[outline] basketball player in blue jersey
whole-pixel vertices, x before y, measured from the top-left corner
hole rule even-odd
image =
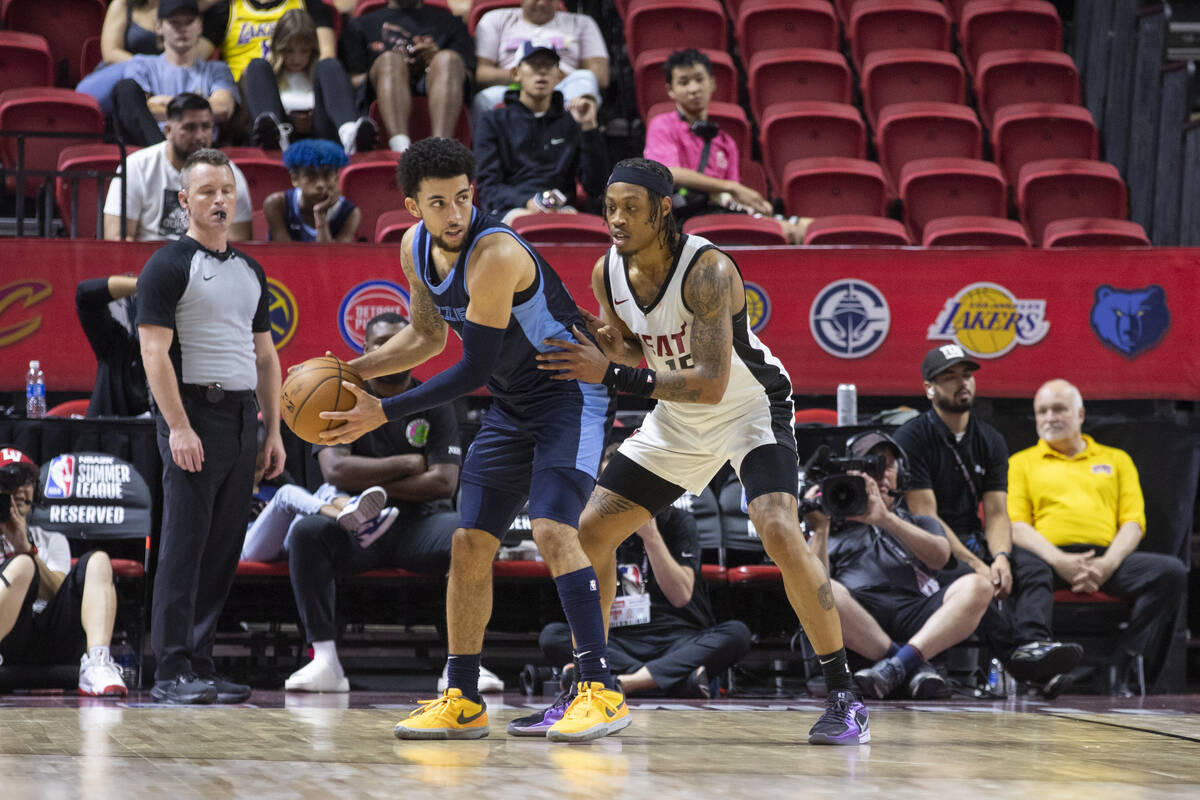
[[[681,235],[671,210],[672,176],[659,162],[637,158],[619,162],[612,172],[605,195],[605,213],[614,245],[595,265],[591,282],[601,310],[598,318],[586,313],[589,329],[600,348],[581,335],[546,342],[559,351],[536,356],[541,366],[561,380],[597,383],[659,401],[638,430],[623,443],[602,474],[579,522],[581,541],[599,577],[606,616],[615,595],[617,545],[687,490],[698,494],[728,460],[744,485],[749,515],[769,555],[781,569],[788,598],[819,656],[829,693],[824,713],[809,732],[810,744],[856,744],[870,742],[867,710],[855,695],[830,582],[820,560],[808,549],[797,515],[797,448],[794,435],[790,379],[782,365],[748,328],[744,286],[738,269],[730,257],[699,236]],[[650,368],[638,368],[644,357]]]
[[[450,327],[463,339],[462,360],[409,392],[382,401],[346,382],[358,401],[350,412],[322,412],[323,418],[347,420],[345,425],[322,435],[324,444],[347,443],[389,420],[453,400],[485,384],[495,398],[467,454],[461,475],[460,528],[454,533],[447,598],[448,688],[394,727],[400,739],[461,739],[487,736],[488,718],[477,688],[484,631],[492,609],[492,561],[502,538],[528,496],[534,539],[553,576],[577,649],[579,682],[573,704],[546,736],[555,741],[584,741],[617,732],[632,722],[624,698],[609,672],[597,576],[580,545],[577,528],[580,514],[594,485],[613,404],[613,394],[603,386],[575,381],[558,382],[537,367],[535,354],[551,349],[545,338],[574,342],[585,322],[559,278],[533,248],[509,228],[481,214],[472,204],[475,163],[471,152],[455,139],[429,138],[411,146],[397,168],[407,209],[422,221],[403,236],[400,260],[410,288],[411,324],[378,349],[350,362],[367,379],[412,369],[442,351]]]

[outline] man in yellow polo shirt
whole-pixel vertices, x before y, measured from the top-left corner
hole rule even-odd
[[[1180,608],[1187,576],[1184,565],[1174,556],[1136,551],[1145,530],[1144,502],[1137,471],[1127,452],[1099,444],[1081,431],[1085,411],[1079,390],[1063,379],[1046,382],[1035,395],[1034,406],[1039,443],[1010,457],[1008,507],[1015,544],[1034,553],[1046,566],[1033,585],[1025,585],[1030,600],[1019,607],[1013,626],[1049,629],[1055,588],[1067,587],[1078,593],[1100,592],[1133,600],[1131,622],[1121,636],[1111,662],[1110,685],[1114,692],[1125,693],[1130,665],[1139,654],[1157,655]]]

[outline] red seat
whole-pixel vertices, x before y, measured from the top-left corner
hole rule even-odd
[[[239,561],[236,570],[236,577],[287,577],[289,573],[287,560],[272,562],[250,561]]]
[[[978,59],[983,53],[1009,49],[1036,49],[1062,51],[1062,36],[1061,23],[1055,5],[1044,0],[973,0],[963,7],[959,21],[959,35],[964,61],[968,70],[973,73]]]
[[[503,579],[518,579],[545,580],[553,577],[547,564],[543,561],[529,560],[495,560],[493,564],[493,577]]]
[[[80,63],[83,41],[100,33],[105,12],[103,0],[7,0],[3,13],[3,27],[9,30],[38,34],[47,40],[54,65],[54,84],[74,87],[81,78]],[[3,85],[7,88],[12,87],[6,80]]]
[[[350,580],[358,581],[365,580],[395,580],[431,582],[439,581],[440,577],[434,574],[414,572],[403,568],[395,567],[384,567],[370,570],[351,576]]]
[[[922,242],[925,247],[943,246],[948,247],[1028,247],[1030,243],[1028,234],[1019,222],[995,217],[962,215],[942,217],[931,220],[925,225]]]
[[[962,65],[954,54],[946,51],[914,49],[875,50],[864,61],[861,85],[864,109],[871,126],[875,125],[880,110],[890,104],[919,101],[933,101],[962,104],[966,101],[966,80]]]
[[[880,160],[893,191],[898,193],[900,174],[905,164],[914,159],[941,157],[952,157],[978,159],[982,157],[982,130],[974,111],[967,106],[940,102],[895,103],[882,109],[876,129],[876,144]]]
[[[36,87],[27,87],[0,92],[0,130],[71,132],[98,134],[104,131],[103,115],[96,100],[90,96],[67,89]],[[30,137],[24,143],[25,169],[51,171],[56,170],[59,154],[66,148],[76,145],[95,143],[96,139],[48,138]],[[0,138],[0,158],[5,167],[13,168],[17,165],[18,139],[12,136]],[[24,194],[33,195],[46,180],[40,177],[30,177],[25,180]]]
[[[977,62],[974,82],[980,115],[985,125],[990,128],[995,110],[1007,105],[1030,102],[1079,104],[1081,95],[1078,71],[1072,58],[1065,53],[1045,50],[1005,50],[986,53]]]
[[[751,159],[747,154],[743,153],[739,168],[741,184],[756,191],[765,198],[769,196],[767,177],[762,164]]]
[[[376,229],[378,218],[386,212],[404,208],[404,195],[397,181],[395,162],[382,160],[352,163],[343,168],[340,173],[341,194],[351,200],[362,212],[358,235],[362,237],[373,235]]]
[[[684,46],[702,49],[727,50],[727,26],[724,11],[718,0],[630,0],[625,18],[624,29],[628,53],[632,59],[644,51],[668,43],[675,43],[676,48]]]
[[[103,205],[110,179],[82,177],[72,178],[57,177],[55,181],[57,202],[64,224],[74,238],[97,238],[97,234],[103,235],[102,222],[98,228],[97,212]],[[117,172],[120,164],[120,149],[118,145],[93,143],[66,147],[58,156],[57,169],[61,171],[78,171]],[[125,147],[127,156],[140,148],[134,147]],[[73,194],[72,183],[76,187]]]
[[[761,119],[764,110],[773,103],[806,100],[843,103],[850,103],[852,99],[851,70],[840,52],[807,48],[788,48],[755,53],[749,60],[748,73],[748,85],[751,111],[757,119]]]
[[[4,75],[5,88],[42,87],[52,86],[54,82],[53,60],[50,48],[45,37],[37,34],[14,31],[0,31],[0,75]]]
[[[405,232],[421,221],[409,213],[406,207],[383,212],[378,218],[375,227],[374,242],[379,243],[389,243],[400,242]]]
[[[640,52],[634,60],[634,78],[639,114],[643,120],[649,121],[648,111],[656,104],[670,101],[667,90],[667,82],[663,72],[663,64],[675,49],[663,48]],[[731,57],[726,52],[717,50],[701,50],[711,60],[716,85],[712,101],[737,103],[737,73]]]
[[[1021,220],[1028,230],[1035,246],[1041,245],[1046,224],[1055,220],[1082,217],[1095,217],[1113,219],[1126,219],[1128,214],[1126,188],[1116,168],[1111,164],[1100,161],[1076,159],[1047,159],[1028,163],[1020,169],[1017,187],[1017,203]]]
[[[723,584],[727,583],[727,568],[721,565],[715,564],[701,564],[701,576],[706,583],[715,584]]]
[[[784,169],[781,194],[788,214],[804,217],[815,217],[845,214],[883,216],[886,211],[887,193],[885,177],[878,163],[861,159],[837,157],[799,159],[789,162]]]
[[[81,76],[89,75],[99,64],[102,60],[102,53],[100,40],[100,36],[92,36],[85,40],[81,46],[80,65]]]
[[[428,99],[423,95],[412,94],[409,121],[409,136],[412,141],[417,141],[428,137],[432,134],[430,123]],[[470,148],[472,143],[469,114],[464,111],[460,111],[452,137],[463,143],[466,147]],[[377,101],[373,101],[369,109],[369,115],[375,122],[382,138],[387,138],[386,130],[379,112]]]
[[[592,214],[578,213],[580,214],[538,214],[522,216],[513,221],[512,228],[531,243],[546,244],[572,244],[609,245],[613,242],[607,224],[603,218]]]
[[[282,191],[292,188],[291,174],[278,158],[265,154],[261,156],[240,154],[236,156],[230,154],[230,159],[244,175],[249,189],[252,211],[261,209],[267,196],[277,191]]]
[[[45,417],[62,418],[85,417],[90,403],[90,398],[82,398],[61,403],[46,411]]]
[[[708,107],[709,120],[715,122],[721,130],[727,132],[734,139],[740,155],[748,155],[751,151],[752,140],[750,124],[743,107],[735,103],[712,101]],[[657,103],[649,109],[645,120],[651,120],[663,113],[675,113],[676,107],[673,102]]]
[[[929,158],[909,161],[902,169],[899,185],[905,222],[913,241],[921,241],[924,228],[929,221],[940,217],[965,215],[1003,217],[1007,207],[1006,185],[1000,169],[993,163],[979,160],[959,158]]]
[[[1100,604],[1120,604],[1125,602],[1119,598],[1101,592],[1087,593],[1077,593],[1067,589],[1059,589],[1054,592],[1053,599],[1055,603]]]
[[[847,35],[850,42],[852,60],[860,72],[867,55],[878,50],[902,48],[949,50],[951,38],[951,20],[944,6],[934,0],[860,0],[851,7]]]
[[[258,242],[266,242],[270,240],[270,236],[269,225],[266,219],[265,211],[261,209],[255,209],[252,213],[252,224],[251,241]]]
[[[794,424],[798,426],[821,427],[836,427],[838,423],[837,413],[834,409],[820,408],[808,408],[806,409],[797,409],[794,413]]]
[[[1150,246],[1150,242],[1144,229],[1139,223],[1125,220],[1085,217],[1056,220],[1048,223],[1043,231],[1043,247],[1131,247]]]
[[[790,161],[801,158],[833,156],[856,158],[866,158],[866,128],[858,110],[853,105],[813,101],[794,101],[774,104],[765,109],[761,120],[760,139],[766,169],[773,186],[781,187],[784,168]]]
[[[735,585],[783,585],[781,569],[777,566],[768,564],[761,564],[757,565],[747,565],[730,568],[727,572],[728,582]]]
[[[1099,138],[1097,129],[1088,110],[1083,106],[1051,103],[1021,103],[1001,107],[995,112],[991,129],[991,142],[996,161],[1001,167],[1010,186],[1016,183],[1021,166],[1031,161],[1049,158],[1070,158],[1093,159],[1098,157]]]
[[[469,32],[473,36],[476,28],[481,17],[489,11],[502,8],[520,8],[520,0],[472,0],[467,21]]]
[[[739,44],[743,60],[752,59],[755,54],[779,48],[808,48],[836,50],[838,43],[838,23],[832,7],[827,0],[742,0],[735,19],[735,36]]]
[[[804,244],[816,246],[834,245],[855,246],[900,246],[909,245],[910,241],[901,222],[888,218],[863,215],[836,215],[814,219],[806,231]]]
[[[700,215],[687,220],[683,226],[683,232],[704,237],[719,245],[772,246],[785,245],[789,243],[778,221],[772,218],[762,218],[740,213],[717,213]]]

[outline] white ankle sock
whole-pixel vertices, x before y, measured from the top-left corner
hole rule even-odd
[[[399,134],[389,138],[389,147],[392,151],[399,152],[403,152],[407,150],[411,143],[409,136],[403,134]]]
[[[338,136],[341,144],[347,155],[353,155],[356,149],[355,144],[357,121],[352,121],[342,124],[338,129]]]
[[[109,646],[94,646],[88,648],[88,656],[89,660],[94,661],[98,659],[106,658],[110,657],[110,650]]]
[[[319,661],[335,669],[339,676],[343,674],[342,668],[339,661],[336,648],[336,644],[334,640],[328,640],[312,643],[314,654],[314,661]]]

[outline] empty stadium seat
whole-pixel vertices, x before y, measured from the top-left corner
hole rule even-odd
[[[520,8],[520,0],[472,0],[467,21],[469,31],[473,37],[476,28],[481,17],[489,11],[502,8]]]
[[[630,0],[625,17],[624,29],[628,53],[632,59],[645,50],[658,47],[665,43],[674,43],[677,48],[682,46],[725,51],[727,44],[727,26],[724,11],[718,0]]]
[[[405,207],[384,212],[379,215],[375,227],[374,242],[379,243],[387,243],[400,242],[405,232],[420,222],[418,218],[409,213]]]
[[[766,109],[760,122],[760,142],[769,179],[775,188],[782,186],[783,171],[788,162],[801,158],[832,156],[855,158],[866,158],[866,128],[858,109],[851,105],[814,101],[797,101],[772,104]]]
[[[836,215],[814,219],[810,224],[805,235],[804,245],[883,246],[901,246],[911,244],[903,225],[898,221],[884,217],[878,217],[859,215]]]
[[[1031,161],[1049,158],[1070,158],[1093,159],[1098,158],[1099,136],[1090,112],[1084,106],[1043,103],[1023,103],[1004,106],[995,112],[991,130],[991,141],[995,158],[1010,185],[1015,185],[1021,166]]]
[[[740,154],[750,154],[752,141],[750,124],[743,107],[735,103],[712,101],[708,108],[709,120],[716,123],[721,130],[729,133],[737,145]],[[664,113],[676,113],[676,105],[671,101],[656,104],[649,109],[645,118],[647,122]]]
[[[427,97],[413,93],[411,97],[411,107],[409,121],[409,136],[412,141],[418,141],[432,135],[430,124],[428,101]],[[470,114],[463,108],[458,117],[453,134],[453,138],[457,139],[469,148],[472,143],[470,121]],[[381,140],[387,137],[386,130],[379,112],[377,101],[373,101],[369,108],[369,115],[376,123]]]
[[[1151,244],[1143,227],[1136,222],[1120,219],[1108,219],[1091,217],[1057,219],[1046,224],[1043,236],[1043,247],[1126,247],[1147,246]]]
[[[1115,166],[1102,161],[1075,159],[1046,159],[1027,163],[1020,169],[1017,187],[1017,203],[1021,220],[1025,225],[1035,246],[1041,245],[1046,224],[1055,220],[1082,217],[1124,219],[1128,216],[1126,188]]]
[[[852,82],[850,69],[843,55],[837,51],[806,48],[790,48],[759,52],[749,59],[748,74],[748,87],[751,110],[756,119],[761,119],[764,110],[773,103],[806,100],[845,103],[852,102]]]
[[[57,177],[55,181],[57,202],[64,224],[71,233],[72,238],[97,238],[97,234],[103,235],[103,225],[97,221],[97,210],[103,207],[110,179],[87,177],[69,178]],[[120,164],[120,147],[115,144],[92,143],[67,147],[58,154],[57,169],[61,171],[78,171],[117,172]],[[139,147],[125,147],[127,157]]]
[[[44,37],[38,34],[0,30],[0,71],[6,88],[43,87],[53,86],[54,81],[53,59],[49,45]]]
[[[955,158],[928,158],[909,161],[902,169],[899,185],[905,223],[913,241],[922,241],[924,227],[930,221],[941,217],[965,215],[1004,217],[1007,206],[1006,184],[1000,169],[993,163],[975,159]]]
[[[99,65],[102,60],[102,54],[100,36],[92,36],[85,40],[81,46],[80,65],[81,76],[87,76]]]
[[[974,83],[980,115],[984,125],[991,128],[993,115],[998,108],[1011,104],[1031,102],[1078,104],[1081,96],[1078,70],[1072,58],[1065,53],[1046,50],[1005,50],[985,53],[977,61]]]
[[[253,148],[245,148],[243,152],[238,152],[241,148],[229,148],[226,154],[244,175],[249,189],[252,209],[261,209],[265,198],[275,192],[293,188],[290,174],[277,155],[257,154],[252,153]]]
[[[80,62],[83,42],[90,37],[98,35],[102,27],[105,10],[104,0],[6,0],[3,13],[3,27],[9,30],[38,34],[46,39],[54,64],[54,84],[75,87],[81,78]],[[6,80],[3,84],[5,88],[16,88]]]
[[[1062,51],[1062,37],[1061,22],[1054,4],[1042,0],[972,0],[963,7],[959,23],[959,37],[964,61],[969,72],[973,73],[978,59],[983,53],[1009,49],[1037,49]]]
[[[754,190],[764,197],[769,197],[768,181],[765,170],[762,164],[751,159],[747,154],[743,153],[739,168],[741,184]]]
[[[103,116],[95,98],[67,89],[43,87],[24,87],[0,92],[0,130],[63,132],[99,134],[104,130]],[[24,143],[25,169],[52,171],[56,169],[60,152],[71,146],[96,143],[96,138],[47,138],[29,137]],[[6,168],[17,167],[18,141],[14,136],[0,137],[0,159]],[[46,180],[40,177],[31,177],[26,179],[23,191],[27,195],[34,194]]]
[[[646,121],[649,109],[658,103],[670,101],[667,90],[667,82],[663,73],[663,64],[675,48],[660,48],[639,53],[633,60],[635,90],[637,98],[639,116]],[[711,59],[716,86],[712,100],[733,103],[737,103],[737,73],[732,59],[728,53],[720,50],[701,50]]]
[[[957,215],[932,219],[925,225],[922,240],[923,246],[994,247],[1020,246],[1027,247],[1031,244],[1028,234],[1023,226],[1017,221],[995,217]]]
[[[378,218],[385,212],[404,207],[404,196],[397,182],[395,162],[381,160],[352,163],[341,169],[340,176],[341,193],[353,202],[363,212],[358,233],[360,238],[374,235]]]
[[[784,169],[781,194],[788,214],[805,217],[816,217],[846,214],[883,216],[886,210],[887,194],[886,182],[882,169],[877,163],[861,159],[837,157],[799,159],[788,162]]]
[[[836,50],[838,43],[838,23],[832,7],[827,0],[742,0],[735,19],[735,36],[739,44],[743,61],[750,59],[757,53],[780,48],[808,48]]]
[[[720,245],[773,246],[785,245],[789,243],[778,221],[772,218],[761,218],[739,213],[719,213],[696,216],[686,221],[683,226],[683,233],[698,235]]]
[[[612,240],[607,224],[604,219],[596,215],[581,213],[579,214],[533,214],[520,217],[514,220],[512,227],[528,241],[540,244],[579,244],[610,245]]]
[[[966,80],[962,65],[954,54],[947,51],[920,49],[891,49],[872,52],[864,61],[861,84],[864,111],[870,124],[875,127],[879,111],[888,105],[901,102],[932,101],[964,104],[966,99]]]
[[[898,193],[901,171],[906,163],[915,159],[946,157],[977,159],[982,158],[982,130],[974,111],[967,106],[940,102],[911,102],[892,104],[882,109],[876,129],[876,144],[880,161],[894,193]]]
[[[858,0],[851,9],[847,32],[853,63],[861,71],[866,55],[879,50],[905,48],[948,50],[951,42],[951,20],[944,6],[934,0]]]

